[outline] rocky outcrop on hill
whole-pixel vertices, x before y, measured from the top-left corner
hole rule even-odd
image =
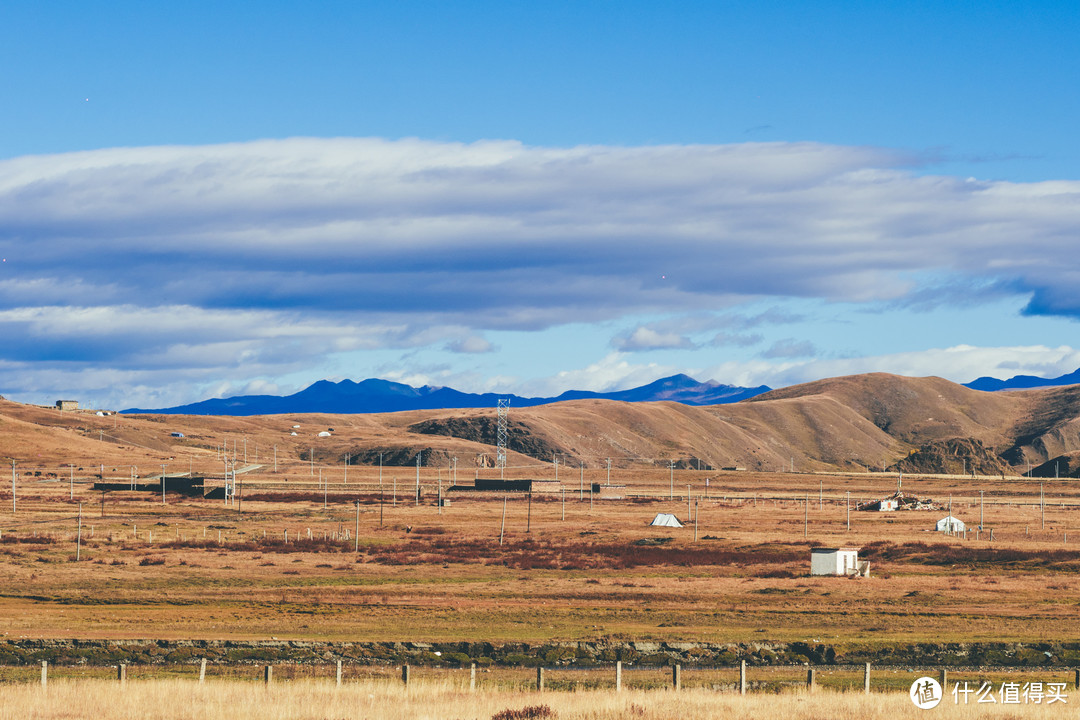
[[[1073,452],[1053,458],[1046,462],[1031,469],[1030,476],[1044,478],[1080,478],[1080,452]]]
[[[497,447],[498,439],[497,418],[486,416],[456,416],[426,420],[409,426],[407,430],[419,434],[448,436]],[[523,422],[511,420],[507,426],[507,450],[548,461],[557,453],[572,465],[576,458],[560,447],[548,441]]]
[[[948,440],[931,442],[923,445],[915,452],[889,467],[889,470],[907,473],[930,474],[966,474],[999,476],[1012,472],[997,455],[983,445],[982,441],[974,438],[953,438]]]

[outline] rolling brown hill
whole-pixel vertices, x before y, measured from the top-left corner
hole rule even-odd
[[[948,444],[950,463],[968,451],[982,455],[978,467],[992,467],[995,456],[1019,472],[1080,450],[1080,386],[992,393],[972,390],[939,378],[909,378],[880,373],[828,379],[773,391],[738,404],[698,407],[669,402],[628,403],[605,400],[577,400],[510,411],[509,464],[539,466],[557,456],[564,466],[604,467],[609,457],[614,467],[648,464],[659,466],[744,467],[750,470],[878,469],[893,465],[922,448],[956,439],[973,441]],[[69,465],[123,477],[133,465],[141,476],[159,471],[163,462],[171,473],[194,467],[215,472],[222,442],[250,463],[315,461],[329,467],[378,463],[380,452],[385,467],[413,467],[419,451],[425,467],[449,467],[455,457],[460,471],[494,465],[495,409],[430,410],[372,415],[282,415],[245,417],[124,415],[99,416],[89,412],[66,412],[0,400],[0,457],[25,469],[63,477]],[[318,432],[332,429],[331,436],[320,438]]]

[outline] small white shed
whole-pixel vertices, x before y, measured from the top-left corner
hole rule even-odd
[[[943,518],[936,523],[936,531],[940,532],[951,533],[964,532],[966,527],[964,522],[950,515]]]
[[[858,548],[851,547],[835,548],[828,548],[820,547],[811,549],[811,575],[823,575],[846,576],[860,573],[858,558]]]

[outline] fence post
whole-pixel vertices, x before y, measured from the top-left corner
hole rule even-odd
[[[470,670],[470,691],[475,691],[476,687],[476,672],[477,666],[475,662],[472,662]]]
[[[41,664],[41,684],[44,689],[47,685],[48,677],[48,662],[42,659]]]
[[[747,687],[746,660],[741,660],[740,669],[739,690],[741,695],[745,695]]]
[[[616,692],[620,692],[622,688],[622,661],[616,661]]]
[[[267,665],[264,669],[264,685],[271,685],[273,678],[273,665]]]
[[[540,692],[544,691],[545,682],[544,677],[544,668],[538,665],[536,676],[536,690]]]
[[[948,670],[944,668],[940,669],[940,683],[942,687],[943,692],[947,692]]]
[[[342,661],[340,659],[337,661],[336,680],[336,685],[340,687],[342,683],[343,671]]]
[[[677,691],[681,690],[681,665],[677,664],[672,666],[672,682],[673,690]]]
[[[871,680],[870,681],[871,671],[871,663],[867,662],[865,665],[864,676],[864,690],[865,694],[870,694]]]
[[[409,683],[410,670],[410,666],[404,663],[401,668],[401,676],[403,684],[407,686]]]
[[[202,683],[205,681],[206,669],[207,665],[207,661],[204,657],[201,661],[200,665],[199,682]]]
[[[807,673],[807,689],[810,691],[814,691],[815,687],[815,668],[809,667]]]
[[[117,678],[120,684],[122,685],[126,683],[126,664],[119,664],[117,667]]]

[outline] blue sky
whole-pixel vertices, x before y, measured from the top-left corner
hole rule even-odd
[[[837,374],[882,371],[968,381],[981,375],[1062,374],[1080,367],[1075,338],[1080,307],[1080,146],[1074,134],[1080,118],[1080,10],[1075,3],[812,3],[464,2],[236,3],[56,2],[0,6],[0,267],[0,395],[37,403],[68,396],[105,407],[162,406],[240,392],[292,392],[320,378],[370,377],[537,395],[628,387],[679,371],[731,384],[779,386]]]

